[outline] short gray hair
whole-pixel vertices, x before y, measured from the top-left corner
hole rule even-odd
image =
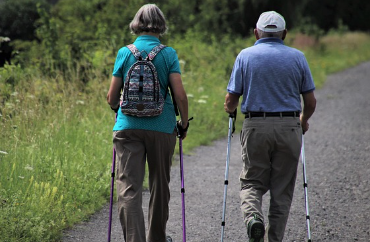
[[[257,30],[259,38],[268,38],[270,37],[282,39],[284,31],[274,32],[265,32],[257,28]]]
[[[129,26],[132,33],[137,35],[142,33],[145,32],[149,32],[156,33],[162,35],[166,33],[167,29],[166,20],[163,13],[162,12],[155,4],[145,4],[140,8],[131,22]]]

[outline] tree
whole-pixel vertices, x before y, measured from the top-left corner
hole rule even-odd
[[[36,28],[34,24],[39,17],[40,17],[37,11],[37,6],[38,4],[44,8],[48,8],[49,4],[44,0],[19,0],[15,1],[9,0],[5,0],[0,3],[0,36],[8,37],[12,40],[16,39],[27,40],[33,40],[35,37],[34,32]]]
[[[326,31],[331,29],[335,29],[342,25],[348,26],[350,30],[354,31],[359,30],[364,31],[368,31],[370,28],[369,24],[370,18],[370,1],[354,0],[350,1],[342,0],[335,1],[329,0],[309,0],[303,12],[303,16],[310,19],[312,24],[316,24],[320,28]]]

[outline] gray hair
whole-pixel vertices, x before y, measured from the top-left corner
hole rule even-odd
[[[131,22],[129,26],[132,34],[134,34],[138,35],[144,32],[149,32],[156,33],[162,35],[166,33],[167,29],[166,20],[163,13],[162,12],[155,4],[145,4],[140,8]]]
[[[268,38],[270,37],[282,39],[284,31],[274,32],[265,32],[257,28],[258,36],[261,38]]]

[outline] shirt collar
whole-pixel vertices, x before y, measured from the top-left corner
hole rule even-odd
[[[257,45],[263,43],[271,43],[271,42],[273,43],[284,44],[284,41],[278,38],[269,37],[267,38],[262,38],[256,41],[254,45]]]
[[[140,35],[142,36],[138,36],[136,39],[136,41],[154,41],[160,43],[160,41],[157,37],[150,35]]]

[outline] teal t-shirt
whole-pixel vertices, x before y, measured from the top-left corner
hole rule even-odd
[[[176,126],[176,118],[173,105],[168,87],[169,83],[169,75],[172,73],[181,73],[177,53],[172,47],[166,47],[159,52],[152,62],[156,66],[157,73],[161,86],[161,92],[165,99],[165,103],[163,111],[159,116],[151,117],[136,117],[123,114],[120,108],[117,113],[117,121],[113,128],[113,131],[117,131],[131,129],[139,129],[157,131],[172,134]],[[134,62],[137,60],[126,46],[121,48],[118,52],[113,71],[113,76],[122,78],[124,83],[127,72]],[[154,36],[144,35],[138,37],[133,44],[136,46],[139,51],[144,50],[147,54],[156,46],[160,44],[160,40]]]

